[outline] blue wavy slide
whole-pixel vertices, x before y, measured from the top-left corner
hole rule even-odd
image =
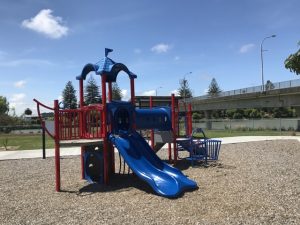
[[[163,162],[155,153],[144,139],[144,138],[136,132],[130,134],[126,134],[119,136],[110,135],[110,140],[116,147],[126,162],[135,174],[141,179],[147,182],[157,194],[166,197],[176,197],[182,193],[186,190],[193,189],[197,189],[197,183],[194,181],[189,179],[179,170]]]

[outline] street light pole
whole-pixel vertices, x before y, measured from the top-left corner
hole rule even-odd
[[[163,87],[161,86],[155,89],[156,97],[157,95],[157,90]]]
[[[268,36],[263,39],[261,43],[260,49],[261,55],[261,71],[262,87],[262,92],[264,92],[264,72],[263,57],[263,51],[267,51],[263,49],[263,44],[265,40],[269,38],[273,38],[277,36],[275,35],[270,35],[272,36]]]

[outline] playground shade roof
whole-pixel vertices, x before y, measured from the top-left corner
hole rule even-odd
[[[129,70],[124,64],[115,62],[111,59],[107,57],[106,57],[102,59],[102,60],[95,64],[91,64],[91,63],[85,65],[80,75],[75,78],[78,80],[85,80],[88,73],[92,72],[93,71],[98,75],[107,75],[106,80],[106,82],[116,82],[116,80],[117,76],[120,71],[124,71],[128,75],[130,79],[134,79],[138,77],[136,75],[130,71]]]

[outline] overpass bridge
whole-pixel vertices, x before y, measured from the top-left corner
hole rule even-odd
[[[258,86],[229,91],[219,93],[215,96],[207,95],[186,99],[185,100],[186,104],[191,103],[193,111],[205,111],[206,118],[210,118],[211,111],[215,110],[238,109],[251,108],[284,107],[295,107],[297,116],[300,116],[300,79],[295,79],[297,80],[293,80],[276,83],[265,87],[264,91],[262,91],[262,86]],[[185,102],[182,99],[181,102]],[[183,111],[183,108],[179,109]]]

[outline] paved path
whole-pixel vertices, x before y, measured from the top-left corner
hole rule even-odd
[[[222,140],[222,144],[230,144],[248,142],[258,141],[279,140],[298,140],[300,143],[300,137],[292,136],[244,136],[240,137],[233,137],[217,138],[218,140]],[[8,151],[0,151],[0,160],[6,160],[28,158],[42,158],[42,149],[37,149],[35,150],[30,150]],[[66,156],[79,155],[80,153],[80,147],[76,147],[68,148],[70,147],[66,148],[61,148],[60,151],[60,155],[62,156]],[[46,157],[53,157],[54,155],[54,149],[46,149]]]

